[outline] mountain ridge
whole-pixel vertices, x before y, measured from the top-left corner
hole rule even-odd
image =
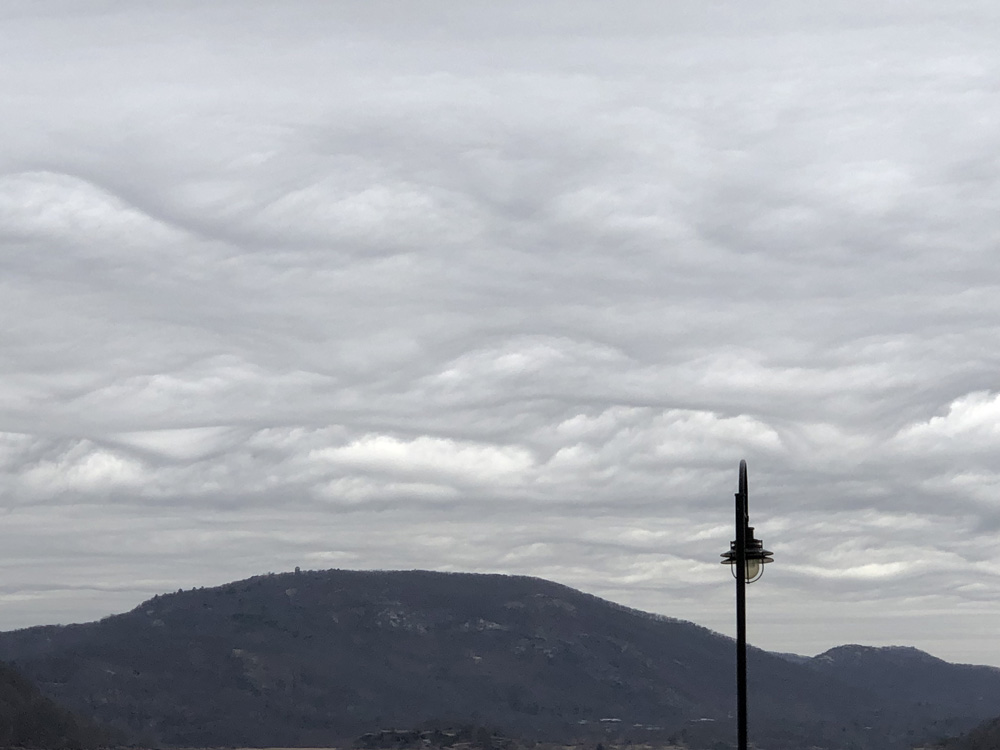
[[[545,579],[491,574],[333,570],[270,574],[212,587],[155,596],[130,611],[82,625],[35,627],[0,634],[0,658],[13,659],[49,696],[147,742],[177,745],[326,745],[387,727],[413,727],[431,722],[487,724],[515,736],[548,739],[605,736],[612,730],[636,741],[671,739],[726,744],[733,735],[733,640],[695,624],[626,607]],[[883,683],[864,684],[865,661],[839,657],[861,652],[835,652],[829,659],[787,657],[750,648],[751,731],[762,747],[800,747],[805,739],[817,747],[904,748],[914,738],[953,734],[1000,713],[1000,706],[961,707],[932,690],[928,704],[884,694]],[[1000,696],[1000,671],[972,675],[970,688],[961,687],[969,672],[937,659],[933,666],[963,696],[987,688]],[[900,667],[902,676],[914,681],[912,659]]]

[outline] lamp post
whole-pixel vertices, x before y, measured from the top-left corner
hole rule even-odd
[[[762,576],[764,564],[773,562],[772,553],[764,548],[762,541],[754,538],[754,529],[749,526],[747,468],[745,460],[741,460],[739,467],[739,490],[735,497],[735,516],[736,538],[731,544],[728,552],[722,554],[722,563],[730,565],[736,584],[737,632],[737,683],[738,705],[738,750],[747,750],[747,700],[746,677],[746,639],[745,592],[746,584],[754,582]]]

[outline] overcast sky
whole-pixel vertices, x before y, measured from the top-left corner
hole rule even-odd
[[[750,642],[768,649],[813,654],[843,643],[914,645],[949,660],[1000,665],[1000,54],[1000,5],[994,2],[717,1],[543,2],[6,0],[0,7],[0,503],[0,628],[84,621],[129,609],[154,594],[302,567],[502,572],[543,576],[625,604],[733,633],[733,580],[717,560],[731,540],[738,460],[749,462],[751,521],[776,559],[749,595]]]

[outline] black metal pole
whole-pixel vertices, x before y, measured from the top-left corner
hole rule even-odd
[[[735,497],[735,510],[737,557],[736,566],[737,651],[738,741],[738,750],[747,750],[748,733],[747,726],[746,607],[746,532],[748,524],[748,502],[747,469],[745,460],[741,460],[739,468],[739,491]]]

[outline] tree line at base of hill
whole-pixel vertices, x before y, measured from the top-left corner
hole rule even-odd
[[[48,750],[86,750],[115,744],[119,739],[100,727],[69,712],[42,695],[34,684],[10,666],[0,662],[0,747],[41,748]]]
[[[947,739],[938,746],[937,750],[1000,750],[1000,716],[976,727],[960,737]]]

